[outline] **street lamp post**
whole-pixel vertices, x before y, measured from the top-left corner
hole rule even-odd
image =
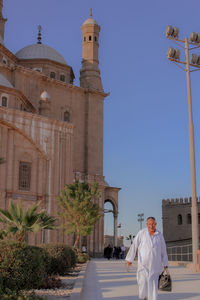
[[[200,57],[193,54],[192,59],[192,63],[190,64],[189,57],[189,50],[191,50],[200,47],[199,43],[200,41],[200,35],[193,32],[190,36],[190,42],[188,42],[188,38],[185,38],[184,41],[179,39],[178,36],[179,31],[176,27],[168,26],[166,30],[166,37],[173,41],[178,45],[183,48],[185,48],[185,52],[186,62],[180,61],[180,52],[178,49],[174,49],[170,47],[168,51],[168,59],[173,62],[186,72],[187,82],[188,105],[189,119],[189,134],[190,156],[191,182],[191,187],[192,201],[191,205],[192,225],[192,237],[193,259],[193,265],[196,270],[196,254],[199,247],[199,237],[198,216],[197,198],[196,191],[196,180],[195,157],[194,134],[193,118],[192,113],[191,85],[190,76],[190,72],[198,70],[200,70]],[[180,44],[178,42],[184,43],[184,47]],[[180,64],[185,65],[185,68],[179,65]],[[189,49],[189,44],[193,47]],[[190,66],[194,69],[190,71]]]
[[[138,221],[140,224],[140,231],[142,228],[142,223],[144,220],[144,214],[142,213],[140,214],[138,214]]]

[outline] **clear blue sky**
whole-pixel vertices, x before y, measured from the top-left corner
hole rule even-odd
[[[25,46],[36,42],[38,24],[42,25],[42,41],[60,52],[74,71],[76,77],[75,84],[79,86],[79,72],[81,65],[81,24],[88,18],[90,6],[93,10],[93,16],[101,27],[99,56],[100,60],[100,67],[104,89],[110,96],[105,100],[104,113],[104,174],[110,185],[122,188],[119,197],[119,221],[122,225],[121,235],[136,234],[139,228],[137,213],[144,213],[145,217],[153,215],[157,218],[158,228],[162,231],[162,198],[190,197],[190,172],[188,126],[188,111],[186,81],[186,74],[167,60],[166,55],[168,47],[173,44],[163,35],[168,24],[179,27],[181,37],[189,36],[191,32],[200,30],[200,20],[199,16],[200,6],[199,0],[170,0],[166,1],[154,0],[126,0],[122,1],[116,0],[41,0],[4,0],[4,16],[9,19],[6,25],[5,42],[7,47],[14,53]],[[193,72],[192,77],[192,92],[196,155],[197,177],[197,194],[199,194],[200,170],[200,95],[199,90],[200,72]],[[181,57],[184,59],[184,50]]]

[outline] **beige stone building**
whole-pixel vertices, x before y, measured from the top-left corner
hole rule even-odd
[[[104,235],[104,247],[108,246],[110,244],[111,247],[118,246],[118,247],[122,247],[122,246],[124,243],[124,237],[121,235],[117,237],[117,244],[115,244],[114,240],[114,236],[108,235]]]
[[[163,229],[163,234],[166,242],[168,246],[178,245],[191,244],[192,242],[192,230],[191,207],[191,198],[179,198],[175,199],[166,199],[162,200],[162,207]],[[200,228],[200,198],[198,198],[197,207],[198,205],[198,216],[199,230]]]
[[[57,197],[66,184],[72,183],[75,178],[91,183],[98,180],[101,193],[101,198],[98,205],[104,210],[104,203],[108,201],[113,204],[114,212],[114,230],[115,240],[117,240],[118,188],[109,186],[106,182],[103,173],[103,113],[104,99],[109,95],[104,92],[100,75],[98,54],[99,48],[99,37],[100,27],[91,15],[82,25],[82,67],[80,71],[80,87],[73,84],[74,76],[73,69],[57,51],[49,46],[42,44],[41,37],[41,28],[39,28],[37,43],[26,46],[14,54],[4,45],[4,29],[6,21],[2,14],[3,0],[0,0],[0,157],[4,157],[7,163],[0,165],[0,205],[3,209],[8,207],[10,200],[15,202],[22,198],[23,206],[29,206],[39,201],[49,214],[57,216]],[[96,225],[93,233],[87,239],[87,247],[90,253],[97,255],[103,253],[104,241],[104,220],[103,216]],[[29,235],[29,242],[35,244],[54,242],[72,244],[74,236],[66,237],[61,230],[40,233],[36,236]]]

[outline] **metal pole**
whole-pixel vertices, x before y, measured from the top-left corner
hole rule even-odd
[[[142,228],[142,222],[143,222],[141,217],[140,220],[140,231]]]
[[[114,217],[114,246],[117,246],[117,215],[115,212]]]
[[[192,112],[191,88],[190,77],[189,53],[188,43],[188,40],[189,39],[185,38],[185,46],[186,64],[187,86],[188,99],[189,121],[189,135],[190,153],[190,157],[191,179],[191,187],[192,201],[191,205],[192,225],[192,238],[193,260],[193,266],[196,270],[196,255],[199,245],[199,237],[198,216],[197,198],[196,191],[196,180],[195,159],[194,138],[194,130]]]
[[[140,231],[142,228],[142,223],[144,220],[143,216],[144,216],[143,212],[142,214],[138,214],[138,222],[140,222]]]

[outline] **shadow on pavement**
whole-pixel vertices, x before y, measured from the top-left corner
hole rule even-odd
[[[136,274],[135,269],[132,269],[131,272],[127,273],[118,266],[113,265],[113,268],[106,265],[100,264],[101,268],[95,261],[91,261],[89,264],[86,276],[85,283],[82,300],[139,300],[138,296],[138,292],[136,278]],[[189,299],[196,300],[200,300],[200,294],[197,289],[192,289],[189,283],[195,281],[195,287],[196,285],[196,281],[200,279],[200,274],[191,274],[184,270],[181,274],[178,269],[173,275],[172,282],[177,282],[177,286],[179,286],[179,290],[175,293],[176,289],[169,293],[165,292],[160,292],[157,300],[185,300]],[[178,292],[181,291],[180,286],[180,282],[183,282],[183,286],[188,288],[188,292]]]
[[[104,276],[106,275],[100,275],[98,274],[99,281],[100,280],[106,280],[104,279],[109,280],[116,280],[114,279],[118,280],[122,279],[129,280],[133,280],[133,277],[137,277],[135,276],[131,275],[133,276],[118,275],[112,275],[106,276],[108,275]]]
[[[110,299],[121,300],[139,300],[138,296],[126,296],[122,297],[124,296],[120,297],[116,297],[112,296],[114,297],[103,297],[103,300],[105,299],[106,300]]]
[[[132,281],[128,281],[120,282],[116,281],[110,282],[102,282],[104,283],[99,282],[99,285],[103,291],[105,289],[108,291],[107,287],[108,288],[109,287],[111,291],[113,287],[120,287],[137,285],[137,281],[133,280]]]
[[[166,294],[160,294],[158,297],[159,300],[178,300],[187,299],[192,297],[196,297],[195,296],[197,297],[193,299],[195,300],[199,300],[200,298],[200,294],[198,293],[170,293]]]
[[[180,293],[176,294],[174,293],[171,293],[167,294],[163,294],[158,296],[158,300],[180,300],[187,299],[193,297],[195,297],[194,300],[199,300],[200,298],[199,294],[195,293]],[[116,300],[139,300],[138,296],[124,296],[118,297],[114,296],[112,297],[108,296],[110,297],[103,297],[103,300],[115,299]]]

